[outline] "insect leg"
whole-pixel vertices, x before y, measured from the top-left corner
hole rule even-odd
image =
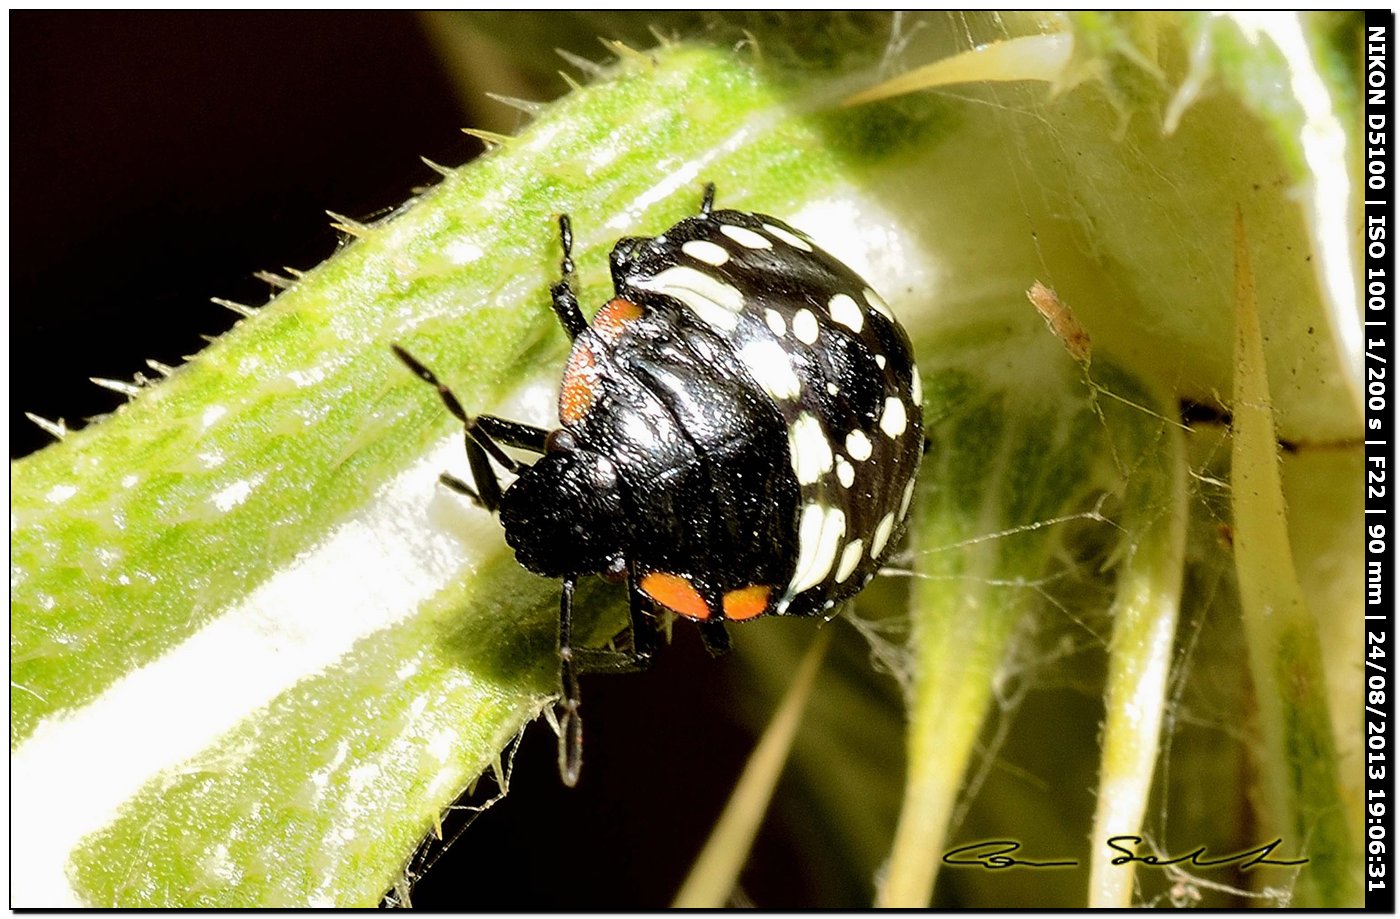
[[[633,576],[628,578],[629,592],[629,611],[634,662],[639,670],[649,667],[652,662],[660,638],[656,620],[648,613],[646,599],[640,588],[638,578]]]
[[[559,705],[558,721],[560,729],[558,758],[561,780],[568,787],[576,786],[581,773],[583,753],[583,728],[581,716],[581,695],[578,677],[580,673],[604,670],[619,672],[644,669],[651,663],[657,639],[655,624],[640,608],[636,596],[632,598],[633,648],[632,653],[575,648],[572,642],[572,609],[576,578],[566,578],[562,581],[559,632],[559,651],[563,692]]]
[[[502,490],[488,459],[488,453],[510,472],[519,472],[520,464],[506,454],[478,424],[478,420],[468,416],[455,395],[428,368],[397,344],[392,344],[392,351],[418,377],[436,388],[444,405],[464,426],[464,445],[475,485],[475,489],[450,476],[444,484],[470,497],[489,512],[499,508]]]
[[[559,631],[559,650],[563,696],[560,702],[558,762],[562,783],[569,788],[577,784],[581,772],[583,739],[581,715],[581,701],[578,677],[574,663],[571,633],[572,629],[572,603],[575,584],[575,578],[565,578],[562,583]]]
[[[481,415],[475,418],[480,430],[499,443],[540,454],[545,453],[545,446],[549,434],[547,430],[490,415]]]
[[[439,477],[439,483],[455,492],[464,495],[480,506],[484,506],[481,497],[472,486],[452,474],[444,472]]]
[[[573,659],[581,673],[618,673],[639,672],[649,669],[654,660],[655,651],[659,643],[659,631],[655,620],[648,612],[648,600],[638,587],[636,578],[629,578],[629,611],[630,623],[628,631],[631,650],[596,649],[578,648],[573,649]]]
[[[701,217],[709,217],[712,212],[716,189],[715,183],[711,182],[705,185],[700,211]]]
[[[559,319],[570,339],[574,339],[586,329],[587,325],[581,313],[577,299],[572,289],[572,277],[574,270],[572,255],[572,245],[573,239],[570,219],[566,214],[559,217],[560,237],[563,255],[560,265],[562,278],[551,287],[552,307]]]

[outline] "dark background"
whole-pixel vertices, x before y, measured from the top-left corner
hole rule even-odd
[[[23,417],[24,410],[79,426],[83,418],[111,411],[125,398],[90,384],[89,376],[130,380],[150,358],[175,365],[239,318],[209,298],[261,305],[273,291],[254,271],[312,267],[333,252],[338,240],[325,210],[365,219],[398,204],[433,176],[418,155],[456,166],[481,148],[459,130],[464,124],[448,83],[413,16],[404,14],[172,13],[18,13],[11,13],[11,456],[24,456],[52,439]]]
[[[89,383],[91,376],[130,380],[150,358],[176,365],[238,319],[209,297],[261,305],[274,290],[252,272],[311,267],[332,253],[339,241],[325,210],[364,220],[395,206],[435,176],[417,157],[457,166],[481,150],[461,129],[467,123],[417,19],[408,14],[168,13],[11,13],[11,456],[24,456],[52,439],[23,416],[25,410],[80,427],[82,419],[113,410],[125,398]],[[731,788],[753,741],[736,723],[718,683],[732,662],[708,660],[691,629],[679,629],[660,666],[644,676],[586,678],[588,761],[580,789],[560,787],[552,735],[534,726],[518,754],[511,796],[484,815],[414,889],[414,905],[481,909],[662,907],[671,900]],[[809,885],[789,845],[764,835],[762,862],[745,874],[745,890],[757,903],[778,907],[807,905]],[[676,762],[694,766],[684,777],[673,774]]]

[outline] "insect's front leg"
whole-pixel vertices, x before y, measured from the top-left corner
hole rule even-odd
[[[576,339],[588,326],[581,313],[577,298],[572,289],[572,278],[574,271],[572,256],[572,234],[571,223],[567,214],[559,217],[560,237],[563,254],[560,266],[561,272],[561,280],[554,284],[551,290],[553,309],[571,340]]]
[[[491,415],[480,415],[475,419],[479,432],[499,443],[538,454],[544,455],[549,434],[548,430]]]
[[[393,343],[391,347],[397,358],[422,380],[435,387],[443,404],[464,425],[464,444],[475,487],[447,474],[440,477],[440,481],[446,486],[467,496],[488,511],[493,512],[500,507],[502,489],[488,458],[488,452],[510,472],[518,472],[520,465],[501,450],[479,424],[479,420],[468,415],[455,395],[433,372],[399,345]]]

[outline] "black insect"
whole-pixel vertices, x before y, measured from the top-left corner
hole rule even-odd
[[[448,409],[463,422],[474,486],[444,474],[442,482],[499,515],[521,565],[544,576],[561,578],[560,653],[562,672],[560,767],[565,784],[574,785],[582,763],[579,672],[637,670],[649,665],[658,642],[654,614],[669,612],[695,621],[712,654],[728,649],[725,623],[767,615],[817,616],[856,594],[874,575],[902,533],[923,448],[920,380],[907,337],[883,300],[852,271],[775,217],[712,208],[714,187],[708,186],[699,216],[682,220],[658,237],[620,239],[610,255],[615,295],[587,324],[572,290],[571,224],[561,216],[562,278],[552,290],[553,309],[573,342],[559,397],[560,428],[548,431],[487,415],[471,417],[432,372],[397,345],[394,353],[420,377],[436,387]],[[593,572],[627,581],[630,600],[630,651],[573,648],[571,637],[572,596],[577,578]],[[532,466],[522,466],[500,444],[543,454]],[[503,491],[489,460],[519,476]]]

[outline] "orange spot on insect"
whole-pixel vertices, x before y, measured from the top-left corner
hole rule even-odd
[[[686,577],[662,572],[653,572],[644,576],[640,583],[641,590],[658,603],[680,615],[695,619],[708,619],[710,615],[709,606]]]
[[[619,336],[628,322],[641,318],[643,310],[640,306],[625,299],[615,298],[604,305],[595,316],[591,326],[594,332],[610,342]]]
[[[582,420],[594,401],[598,373],[595,356],[586,344],[578,343],[572,351],[564,372],[559,399],[559,417],[564,424],[572,424]]]
[[[764,585],[751,585],[747,587],[727,592],[723,598],[723,607],[726,618],[734,620],[742,620],[756,617],[767,609],[772,587]]]

